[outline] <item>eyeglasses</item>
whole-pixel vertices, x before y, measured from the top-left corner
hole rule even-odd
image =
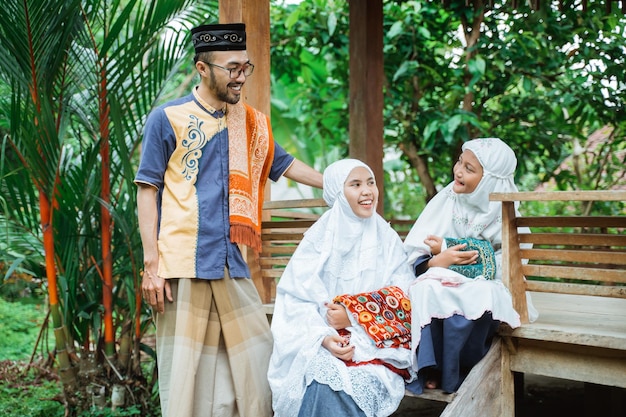
[[[210,66],[219,68],[223,70],[228,71],[231,79],[235,79],[240,77],[241,73],[242,73],[247,77],[253,73],[254,67],[253,63],[247,63],[240,67],[232,68],[228,68],[208,62],[200,61]]]

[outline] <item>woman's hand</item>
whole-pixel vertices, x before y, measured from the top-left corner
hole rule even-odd
[[[334,303],[325,303],[326,308],[327,306],[326,320],[329,326],[337,330],[344,329],[351,326],[351,323],[349,319],[345,308],[343,305]]]
[[[474,264],[478,258],[478,251],[467,251],[461,250],[467,246],[466,244],[459,244],[446,249],[429,260],[428,265],[430,267],[440,267],[447,268],[451,265],[465,265]]]
[[[353,359],[354,351],[355,347],[350,345],[348,339],[339,335],[331,335],[325,337],[322,342],[322,346],[328,350],[332,355],[340,359],[345,361],[349,361]]]
[[[438,255],[441,251],[442,246],[443,242],[443,238],[438,236],[432,235],[427,235],[426,239],[424,241],[425,244],[430,247],[432,255]]]

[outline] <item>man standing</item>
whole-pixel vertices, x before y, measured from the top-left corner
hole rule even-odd
[[[157,360],[162,414],[168,417],[224,416],[255,417],[271,416],[271,397],[266,375],[272,347],[271,333],[260,299],[238,246],[243,243],[259,251],[263,194],[267,178],[276,181],[283,175],[300,183],[322,188],[322,175],[285,152],[273,139],[268,117],[240,101],[243,85],[255,68],[247,56],[245,26],[241,24],[202,25],[191,30],[196,54],[194,60],[201,81],[188,96],[174,100],[154,110],[148,118],[144,133],[142,157],[135,181],[138,186],[138,217],[144,253],[144,270],[141,289],[145,300],[154,309],[157,334]]]

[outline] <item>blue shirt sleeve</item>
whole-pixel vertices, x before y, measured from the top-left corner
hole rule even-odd
[[[416,277],[417,277],[425,272],[429,269],[428,265],[428,261],[433,257],[431,254],[426,254],[428,255],[423,255],[417,258],[413,264],[413,270]]]
[[[176,146],[176,137],[168,118],[162,108],[156,108],[149,116],[146,122],[142,144],[142,155],[138,170],[135,179],[135,183],[143,183],[151,185],[158,189],[162,189],[164,179],[164,175],[170,158]]]
[[[269,176],[270,179],[275,182],[279,180],[284,173],[291,165],[296,158],[289,154],[274,140],[274,157],[272,165]]]

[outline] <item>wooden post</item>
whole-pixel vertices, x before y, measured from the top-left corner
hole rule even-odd
[[[524,277],[521,270],[521,260],[517,221],[516,220],[517,216],[515,210],[515,201],[502,201],[502,281],[512,294],[513,306],[520,316],[521,323],[529,323],[528,310],[526,296],[526,286]]]
[[[350,54],[349,71],[350,75],[349,114],[350,156],[362,160],[371,167],[375,175],[380,193],[378,208],[379,213],[383,213],[384,178],[383,171],[383,82],[384,78],[383,57],[383,9],[382,0],[351,0],[349,4],[350,26]]]
[[[254,73],[246,80],[243,91],[243,101],[269,116],[271,110],[270,95],[270,0],[219,0],[219,19],[221,23],[238,23],[242,22],[246,24],[246,47],[250,61],[255,65]],[[266,294],[262,280],[258,256],[253,250],[241,244],[242,253],[248,264],[254,283],[260,295]],[[270,200],[270,187],[268,182],[265,191],[265,199]],[[263,303],[269,302],[266,296],[261,298]]]
[[[221,0],[219,4],[220,10],[220,23],[237,23],[242,22],[246,24],[247,50],[250,61],[255,65],[254,73],[245,82],[243,96],[243,100],[248,104],[269,116],[271,108],[270,103],[270,17],[269,13],[270,7],[269,0]]]

